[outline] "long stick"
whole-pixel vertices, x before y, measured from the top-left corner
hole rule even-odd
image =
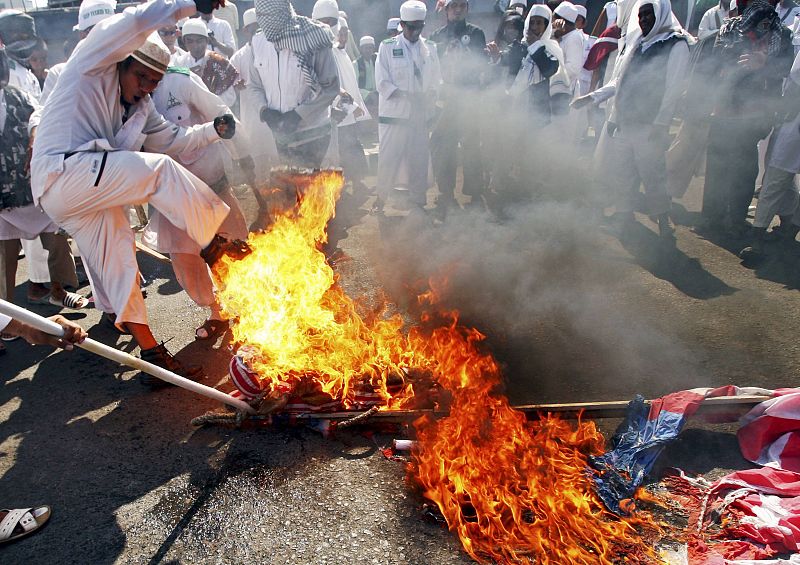
[[[528,419],[537,419],[539,414],[558,414],[563,417],[574,418],[580,413],[587,418],[621,418],[625,416],[629,401],[606,401],[598,402],[518,405],[511,408],[525,413]],[[726,414],[738,411],[745,411],[773,397],[758,395],[741,395],[739,396],[706,398],[698,408],[697,414]],[[447,411],[428,409],[386,410],[378,411],[370,415],[369,421],[396,422],[407,422],[426,415],[431,417],[440,418],[448,415]],[[299,414],[293,417],[300,419],[350,420],[367,412],[364,411],[343,411],[328,413],[320,412]]]
[[[252,415],[256,411],[246,403],[234,398],[223,392],[199,383],[189,380],[163,368],[91,339],[87,338],[79,347],[103,357],[149,374],[175,385],[231,406]],[[17,320],[25,323],[51,335],[59,337],[63,336],[63,328],[58,324],[39,315],[4,300],[0,299],[0,312]]]
[[[171,264],[171,259],[147,246],[137,240],[135,243],[137,250],[142,252],[150,256],[159,261],[164,263]]]

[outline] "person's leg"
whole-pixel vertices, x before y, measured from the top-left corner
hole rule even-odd
[[[481,145],[481,137],[480,124],[478,120],[470,121],[466,116],[464,121],[461,125],[461,158],[463,174],[463,181],[462,192],[472,198],[471,204],[478,204],[480,199],[484,192],[485,186]]]
[[[754,197],[756,179],[758,175],[758,143],[761,136],[759,131],[740,131],[734,138],[738,146],[733,155],[733,175],[730,182],[729,218],[732,226],[737,229],[745,226],[748,210]]]
[[[50,280],[48,265],[48,254],[37,237],[37,239],[28,240],[24,239],[20,241],[26,258],[29,284],[28,285],[27,294],[30,299],[36,300],[47,296],[50,292],[46,285]]]
[[[782,216],[792,216],[796,211],[798,204],[798,195],[793,182],[795,174],[772,167],[767,167],[762,183],[762,187],[758,200],[753,224],[753,228],[766,230],[776,215]]]
[[[354,187],[362,182],[367,170],[367,164],[363,147],[358,137],[358,123],[338,128],[340,156],[345,179],[353,183]]]
[[[16,283],[16,276],[20,246],[20,240],[16,239],[0,241],[0,273],[3,273],[0,277],[0,297],[12,303]]]
[[[422,120],[418,120],[415,124],[410,127],[409,143],[407,149],[408,175],[409,179],[408,183],[409,195],[412,204],[420,209],[424,208],[427,202],[427,191],[429,187],[429,180],[428,175],[431,153],[428,130],[426,125]]]
[[[707,151],[707,159],[702,208],[702,216],[713,226],[720,226],[725,217],[728,205],[728,184],[731,180],[730,175],[731,161],[737,159],[737,155],[731,153],[732,147],[728,129],[713,121],[709,131]]]
[[[177,227],[183,230],[203,248],[213,240],[219,226],[228,214],[228,208],[205,183],[166,155],[120,151],[107,153],[82,153],[74,155],[64,162],[64,169],[41,199],[42,208],[58,224],[66,227],[65,222],[80,223],[79,218],[128,205],[150,202]]]
[[[408,158],[407,149],[410,145],[409,140],[411,133],[411,126],[407,123],[380,123],[379,128],[379,148],[377,172],[377,185],[378,201],[375,208],[381,209],[388,199],[392,189],[402,183],[408,183],[408,178],[401,178],[401,173],[408,170]]]
[[[449,104],[445,109],[430,137],[430,149],[429,153],[433,166],[434,177],[440,194],[439,202],[444,205],[455,204],[455,195],[457,168],[458,139],[457,132],[457,123],[458,117],[453,115],[453,105]],[[408,171],[410,175],[416,173]]]
[[[49,276],[51,283],[51,297],[59,302],[63,301],[66,294],[65,286],[71,286],[77,289],[78,281],[74,260],[69,243],[66,236],[54,233],[42,233],[39,238],[43,247],[48,253],[48,262]]]
[[[635,133],[631,139],[631,147],[637,172],[642,180],[646,197],[646,209],[648,214],[657,218],[659,233],[662,237],[671,235],[674,231],[669,221],[668,213],[670,208],[671,200],[667,192],[666,153],[668,146],[668,140],[664,139],[661,143],[649,139],[649,130],[643,128]]]

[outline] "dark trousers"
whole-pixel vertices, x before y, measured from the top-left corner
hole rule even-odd
[[[324,158],[330,143],[330,134],[323,137],[292,147],[277,145],[278,152],[281,163],[285,165],[309,168],[319,168]]]
[[[358,183],[362,181],[367,172],[367,163],[363,147],[358,137],[358,128],[359,124],[356,123],[338,128],[338,134],[339,156],[345,178],[354,183]]]
[[[475,197],[480,196],[484,190],[484,181],[481,151],[480,120],[474,114],[475,108],[470,109],[460,103],[448,103],[431,135],[431,153],[433,169],[438,189],[445,201],[452,201],[455,195],[458,161],[458,149],[460,143],[463,174],[463,194]]]
[[[755,191],[755,183],[758,173],[758,155],[757,144],[767,133],[763,125],[751,120],[712,120],[709,132],[705,181],[703,198],[702,215],[709,220],[717,222],[729,221],[734,225],[746,222],[747,212]]]

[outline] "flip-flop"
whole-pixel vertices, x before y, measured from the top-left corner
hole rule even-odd
[[[209,319],[204,322],[202,326],[196,329],[195,334],[195,339],[203,341],[214,339],[225,333],[230,328],[228,320]],[[199,335],[198,332],[203,329],[207,335],[204,337]]]
[[[51,295],[49,297],[49,304],[60,307],[72,309],[82,309],[89,305],[89,301],[84,297],[77,293],[67,291],[63,299],[59,301]]]
[[[11,342],[16,340],[20,338],[20,336],[14,335],[7,333],[1,333],[0,336],[0,340],[4,342]]]
[[[10,542],[26,536],[40,529],[49,519],[51,515],[51,508],[48,506],[37,506],[39,507],[20,509],[6,509],[0,510],[0,512],[7,512],[6,516],[0,522],[0,544]]]

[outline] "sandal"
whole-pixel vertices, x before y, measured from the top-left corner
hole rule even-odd
[[[20,336],[9,334],[11,333],[0,333],[0,339],[4,342],[11,342],[16,340],[20,338]]]
[[[202,326],[196,329],[195,336],[195,340],[212,340],[226,333],[229,328],[229,323],[227,320],[209,319],[204,322]],[[205,332],[205,336],[199,334],[201,332]]]
[[[66,292],[64,298],[60,301],[51,295],[49,295],[49,304],[63,308],[76,309],[84,309],[90,302],[83,296],[77,293],[71,292]]]
[[[4,509],[0,511],[7,513],[0,523],[0,544],[13,541],[33,533],[43,526],[49,519],[51,515],[51,510],[49,506],[39,506],[34,508],[18,509]]]

